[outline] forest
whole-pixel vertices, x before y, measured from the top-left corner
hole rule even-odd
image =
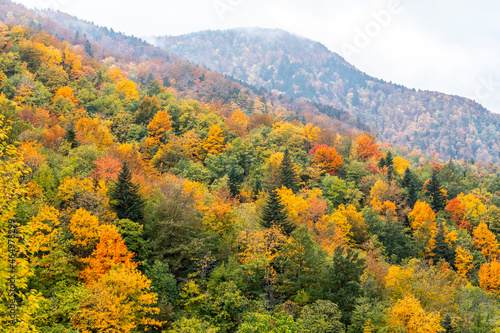
[[[96,58],[93,44],[71,42],[38,29],[0,23],[0,332],[213,332],[290,332],[500,332],[500,177],[499,165],[471,159],[455,160],[398,145],[380,142],[373,134],[327,119],[311,110],[299,117],[296,111],[244,90],[216,99],[217,84],[225,81],[186,64],[170,69],[178,74],[161,79],[153,72],[138,75],[138,69],[151,69],[154,62],[134,59]],[[195,74],[196,85],[180,82],[180,68]]]
[[[474,101],[462,97],[443,94],[439,92],[410,89],[398,84],[381,80],[364,73],[318,42],[279,29],[240,28],[236,29],[197,32],[176,37],[166,36],[157,38],[154,43],[170,52],[221,73],[227,74],[251,84],[290,96],[328,105],[349,112],[374,130],[381,141],[403,146],[411,151],[415,148],[429,154],[436,152],[444,158],[481,160],[485,162],[500,162],[500,117]]]

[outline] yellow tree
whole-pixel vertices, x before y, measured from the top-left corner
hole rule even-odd
[[[84,117],[77,121],[75,128],[77,136],[77,140],[83,144],[94,144],[98,149],[102,150],[107,148],[113,145],[113,138],[110,132],[108,127],[102,124],[98,118],[93,119]]]
[[[225,137],[223,135],[223,129],[218,125],[214,125],[210,127],[210,128],[207,136],[201,145],[201,147],[205,153],[204,156],[209,155],[207,154],[217,155],[224,152],[226,148],[224,144]]]
[[[481,250],[483,257],[488,260],[493,260],[498,258],[499,252],[499,245],[497,240],[494,234],[489,230],[487,225],[483,221],[473,230],[473,240],[476,247]]]
[[[75,97],[73,92],[71,88],[67,86],[66,86],[59,88],[55,93],[53,98],[52,99],[52,103],[54,103],[57,98],[60,97],[68,98],[74,105],[76,107],[77,107],[79,102],[77,98]]]
[[[490,293],[494,293],[500,296],[500,263],[496,260],[482,264],[479,271],[479,283],[482,288],[486,291]]]
[[[411,163],[408,161],[398,156],[397,156],[393,158],[394,170],[398,175],[403,176],[406,170],[406,169],[411,167]]]
[[[245,230],[240,233],[238,237],[238,242],[240,245],[239,258],[244,268],[249,275],[259,274],[263,273],[263,277],[266,288],[266,293],[272,306],[275,301],[275,296],[278,274],[276,270],[276,263],[280,254],[280,250],[289,240],[278,227],[274,226],[261,230]]]
[[[239,109],[236,109],[226,121],[226,125],[228,126],[231,131],[235,132],[238,136],[242,137],[246,135],[248,131],[248,127],[249,121],[248,117]]]
[[[137,84],[129,79],[125,79],[117,83],[117,91],[119,94],[123,94],[126,98],[131,99],[137,99],[137,101],[140,97],[137,88]]]
[[[388,320],[389,327],[391,327],[391,332],[431,333],[444,332],[446,331],[441,325],[441,315],[437,312],[426,312],[422,307],[418,299],[410,295],[397,301],[391,309]]]
[[[134,268],[119,265],[111,269],[97,280],[87,285],[87,292],[81,302],[79,313],[72,320],[74,326],[80,329],[82,333],[100,332],[121,333],[144,331],[150,328],[158,328],[161,323],[148,317],[159,313],[159,309],[155,307],[157,300],[157,295],[151,291],[151,281]]]
[[[423,248],[423,254],[427,256],[434,256],[432,252],[436,245],[436,236],[438,231],[435,214],[430,205],[425,202],[418,200],[415,205],[413,210],[407,215],[416,240]]]
[[[34,325],[34,320],[39,298],[36,294],[28,292],[28,278],[33,275],[28,259],[30,255],[25,244],[32,240],[32,232],[29,227],[19,225],[15,219],[16,209],[26,191],[20,180],[26,172],[22,160],[19,156],[15,146],[8,142],[11,129],[11,123],[4,120],[4,116],[0,115],[0,227],[0,291],[0,313],[5,314],[0,316],[0,327],[6,332],[36,332]]]
[[[160,147],[164,145],[166,142],[168,132],[172,130],[172,125],[170,117],[166,111],[158,111],[151,121],[148,126],[148,136],[146,140],[146,143],[149,149],[150,149],[156,146]]]
[[[455,266],[457,270],[457,274],[463,278],[467,278],[468,273],[472,270],[474,266],[473,263],[473,255],[468,250],[464,249],[460,246],[459,245],[456,249],[455,262]]]
[[[95,246],[99,239],[99,230],[100,226],[98,218],[82,208],[79,208],[73,215],[68,225],[69,229],[73,236],[73,245],[81,258],[88,256]]]
[[[34,255],[32,261],[32,265],[39,268],[40,282],[53,283],[58,280],[70,277],[75,278],[77,273],[73,270],[72,263],[72,256],[69,251],[70,243],[65,237],[63,227],[59,220],[60,214],[54,207],[46,206],[42,206],[35,217],[32,218],[29,225],[33,233],[31,244],[31,251]]]
[[[351,226],[346,217],[346,216],[337,211],[332,214],[324,216],[320,221],[316,223],[315,228],[314,239],[322,249],[331,254],[332,254],[339,245],[346,249],[351,244]]]

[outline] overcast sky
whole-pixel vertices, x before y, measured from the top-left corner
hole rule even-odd
[[[202,30],[252,26],[283,29],[320,42],[367,74],[412,88],[437,91],[468,97],[480,103],[492,111],[500,113],[500,19],[500,1],[488,0],[328,0],[157,0],[15,0],[30,7],[58,9],[78,17],[115,30],[141,37],[156,35],[177,35]]]

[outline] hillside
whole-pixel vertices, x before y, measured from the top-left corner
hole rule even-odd
[[[62,34],[55,36],[37,26],[27,27],[34,19],[25,12],[26,26],[0,24],[0,291],[0,327],[2,332],[71,333],[97,332],[318,333],[328,331],[343,333],[416,331],[423,326],[429,332],[494,332],[500,322],[499,281],[500,188],[499,165],[479,162],[449,161],[379,142],[372,135],[347,127],[296,120],[297,114],[280,104],[264,103],[259,93],[187,62],[179,65],[197,79],[180,83],[176,65],[163,60],[114,55],[102,46],[103,59],[73,38],[74,34],[53,22],[46,22]],[[241,90],[221,100],[200,92],[218,82]],[[157,71],[170,70],[167,80]]]
[[[47,11],[43,10],[33,11],[7,0],[0,0],[0,19],[7,23],[24,25],[44,30],[74,45],[80,47],[96,59],[106,61],[108,65],[112,63],[118,65],[125,64],[132,80],[145,84],[152,79],[157,79],[168,85],[174,86],[180,95],[187,98],[193,97],[204,102],[226,104],[229,100],[236,102],[241,109],[248,113],[267,112],[271,109],[276,108],[288,113],[290,119],[298,119],[313,122],[324,127],[333,127],[340,131],[355,129],[372,132],[371,128],[351,114],[343,110],[324,105],[295,100],[271,93],[267,91],[204,69],[198,66],[194,66],[184,59],[151,45],[136,37],[125,35],[112,29],[97,26],[91,22],[87,22],[58,11]]]
[[[383,141],[405,146],[410,150],[419,149],[427,153],[436,152],[443,158],[471,159],[499,162],[500,158],[500,115],[493,114],[478,104],[468,99],[427,91],[417,91],[377,79],[361,72],[319,43],[283,31],[252,28],[221,31],[208,31],[173,37],[157,37],[155,44],[192,62],[223,74],[232,76],[248,83],[296,98],[303,98],[348,111],[376,130],[378,138]]]

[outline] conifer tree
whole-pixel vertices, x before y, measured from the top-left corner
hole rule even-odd
[[[291,190],[295,193],[298,189],[298,178],[296,173],[294,169],[294,166],[289,153],[288,149],[286,149],[282,160],[280,166],[279,171],[279,175],[281,184]]]
[[[237,174],[235,167],[233,165],[230,170],[228,174],[228,183],[229,189],[232,195],[232,196],[236,197],[240,192],[240,189],[239,189],[241,181],[241,175]]]
[[[429,182],[426,187],[427,192],[428,192],[431,197],[431,206],[433,210],[437,212],[441,210],[445,207],[445,200],[441,185],[437,178],[437,172],[433,170],[431,178]]]
[[[438,227],[438,232],[435,239],[436,243],[436,246],[434,250],[435,257],[434,258],[436,262],[440,259],[445,259],[448,263],[452,263],[454,260],[454,250],[450,248],[447,242],[446,241],[446,237],[445,233],[444,224],[440,223]]]
[[[391,151],[388,151],[385,160],[385,164],[387,167],[388,168],[387,173],[387,177],[389,182],[391,182],[393,178],[394,170],[394,164]]]
[[[281,228],[285,234],[289,235],[295,230],[295,226],[288,218],[287,213],[283,204],[276,190],[269,191],[270,192],[263,210],[260,223],[264,228],[269,228],[273,226],[277,226]]]
[[[138,193],[138,185],[131,182],[132,175],[126,162],[124,162],[116,182],[110,191],[110,203],[111,207],[119,219],[128,219],[135,222],[142,222],[143,218],[143,211],[145,202]]]
[[[404,187],[407,191],[407,203],[410,207],[412,209],[417,200],[417,195],[418,197],[416,182],[413,174],[410,169],[411,168],[406,168],[404,176],[402,182],[402,187]]]

